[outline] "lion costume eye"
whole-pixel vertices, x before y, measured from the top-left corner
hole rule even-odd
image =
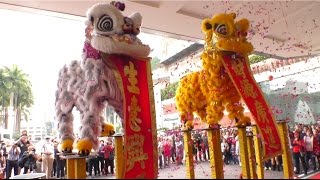
[[[108,31],[112,31],[113,29],[113,21],[111,17],[107,15],[104,15],[100,17],[98,22],[97,25],[97,29],[100,31],[106,32]]]
[[[214,30],[218,33],[223,35],[227,35],[227,26],[224,24],[214,24]]]

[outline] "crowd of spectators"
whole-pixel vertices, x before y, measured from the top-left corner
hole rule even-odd
[[[114,176],[114,168],[115,170],[114,164],[115,156],[114,143],[113,138],[109,138],[105,141],[100,139],[100,145],[96,155],[89,156],[89,159],[87,167],[87,171],[90,177],[94,177],[92,173],[93,171],[95,176],[99,176],[103,175],[106,176],[111,175],[109,176]]]
[[[293,160],[296,174],[304,173],[305,175],[310,170],[320,170],[320,136],[319,134],[320,126],[316,125],[310,125],[296,124],[292,130],[289,129],[290,146],[293,156]],[[303,171],[301,173],[301,167]]]
[[[294,170],[295,174],[306,174],[310,170],[320,170],[320,134],[319,136],[320,126],[316,125],[311,125],[295,124],[293,127],[288,126],[289,144],[292,154]],[[172,164],[180,165],[184,163],[185,157],[183,135],[181,131],[177,130],[170,130],[163,133],[159,133],[158,138],[159,168],[164,168],[168,167]],[[225,165],[233,164],[241,166],[239,146],[238,132],[237,128],[220,128],[221,136],[221,149],[223,156],[223,161]],[[197,162],[206,161],[210,160],[207,131],[203,130],[192,130],[193,153],[194,161]],[[283,171],[282,155],[264,161],[264,166],[265,170],[279,171]],[[251,128],[247,128],[247,134],[253,134]]]
[[[177,130],[178,131],[168,131],[164,134],[158,135],[158,151],[159,161],[158,159],[159,168],[165,168],[170,166],[170,164],[175,164],[180,165],[184,164],[185,157],[183,136],[182,132]],[[237,130],[234,128],[226,128],[221,130],[221,152],[222,150],[224,164],[228,165],[229,164],[240,164],[239,157],[239,145],[237,135]],[[207,132],[204,130],[196,130],[191,132],[191,136],[193,151],[193,157],[195,162],[202,162],[210,160],[210,156],[209,149]]]
[[[19,139],[11,143],[1,142],[0,157],[0,179],[9,179],[12,175],[15,176],[21,174],[26,174],[35,172],[38,173],[46,173],[46,179],[65,179],[66,171],[66,160],[62,158],[62,154],[59,149],[59,141],[55,138],[46,137],[44,142],[40,143],[41,149],[39,152],[37,152],[36,143],[33,143],[27,135],[27,131],[23,131]],[[95,176],[106,175],[114,175],[114,145],[113,138],[108,138],[107,141],[101,140],[99,150],[95,151],[92,151],[91,155],[87,158],[86,164],[86,168],[88,177],[93,178],[93,172]]]
[[[61,169],[60,164],[61,166],[60,159],[55,158],[55,154],[58,153],[57,147],[58,143],[56,140],[47,137],[45,141],[41,146],[41,149],[38,153],[36,150],[36,145],[27,134],[27,131],[22,131],[19,139],[15,141],[9,143],[1,142],[0,161],[1,167],[1,171],[0,173],[3,179],[9,179],[13,175],[15,176],[21,174],[26,174],[36,172],[42,172],[46,173],[46,178],[49,179],[53,177],[52,173],[56,173],[57,169]],[[56,165],[58,163],[59,167]]]
[[[10,178],[13,172],[14,175],[23,174],[34,172],[45,172],[47,179],[54,178],[64,178],[66,173],[66,160],[61,158],[58,146],[59,142],[55,139],[46,138],[46,140],[43,144],[40,152],[37,152],[35,146],[24,131],[18,140],[8,144],[1,142],[0,161],[0,178]],[[296,124],[291,129],[288,125],[288,132],[289,146],[292,154],[294,170],[295,174],[306,174],[310,170],[320,170],[320,136],[319,134],[320,126],[316,125],[310,125]],[[185,157],[183,135],[181,131],[176,130],[172,130],[158,135],[158,160],[159,168],[163,168],[170,167],[171,164],[182,165],[184,164]],[[100,145],[98,150],[92,153],[87,159],[87,175],[90,177],[104,175],[114,175],[114,145],[113,138],[109,138],[105,141],[101,139]],[[238,132],[237,128],[221,128],[221,149],[223,156],[223,161],[225,165],[233,164],[241,166],[241,162],[240,158]],[[194,130],[191,137],[193,148],[193,157],[195,162],[201,162],[210,160],[207,131],[203,130]],[[280,155],[264,162],[265,170],[283,171],[282,158]],[[247,134],[253,134],[249,128]]]

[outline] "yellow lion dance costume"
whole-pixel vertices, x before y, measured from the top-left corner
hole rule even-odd
[[[228,112],[228,118],[236,120],[236,124],[239,125],[250,123],[250,118],[245,116],[244,115],[244,108],[240,100],[242,99],[225,69],[221,61],[222,57],[222,53],[231,53],[235,56],[241,56],[248,60],[248,56],[253,50],[252,44],[248,42],[246,38],[249,26],[249,22],[246,18],[235,22],[236,14],[231,13],[229,14],[219,14],[212,17],[214,18],[202,20],[202,30],[205,35],[205,41],[204,50],[201,56],[203,64],[203,70],[189,74],[181,79],[176,92],[176,101],[177,107],[180,112],[180,117],[185,129],[193,129],[194,112],[198,114],[202,121],[207,123],[211,127],[215,125],[223,118],[225,108]]]

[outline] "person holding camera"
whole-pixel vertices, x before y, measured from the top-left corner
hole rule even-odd
[[[27,174],[30,169],[30,172],[34,171],[36,167],[36,163],[37,157],[35,153],[35,148],[33,146],[29,146],[28,149],[28,151],[24,152],[23,156],[22,157],[23,161],[22,161],[24,170],[23,174]]]
[[[18,175],[18,170],[19,168],[18,163],[20,151],[20,149],[17,145],[16,143],[13,143],[9,151],[8,152],[7,169],[7,179],[9,179],[11,177],[12,169],[14,169],[14,174],[15,176]]]
[[[22,155],[23,157],[24,152],[27,152],[28,151],[28,147],[33,144],[28,140],[28,135],[27,137],[26,131],[23,131],[20,137],[16,142],[16,144],[19,148],[20,149],[19,160],[17,161],[21,161]],[[23,164],[20,163],[19,167],[18,168],[18,174],[20,174],[22,167],[23,169]]]

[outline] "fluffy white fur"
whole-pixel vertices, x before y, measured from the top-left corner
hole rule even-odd
[[[124,17],[120,11],[114,6],[110,4],[106,3],[99,3],[101,4],[96,4],[89,8],[87,12],[87,16],[86,25],[92,25],[94,28],[94,33],[96,34],[105,35],[120,34],[123,32],[122,27],[124,23]],[[97,28],[97,23],[99,18],[100,18],[103,14],[108,15],[112,18],[113,22],[113,31],[105,32],[99,31]],[[91,17],[93,17],[94,21],[92,23],[91,21]]]
[[[139,38],[135,37],[140,33],[140,27],[142,23],[142,17],[140,13],[133,13],[128,17],[133,19],[134,25],[133,29],[134,35],[134,43],[130,44],[123,42],[116,41],[111,37],[114,35],[122,35],[123,33],[124,17],[120,11],[117,8],[110,4],[103,3],[101,4],[97,4],[91,7],[87,12],[87,17],[86,24],[93,26],[93,36],[91,40],[91,45],[96,49],[105,53],[112,54],[122,54],[134,57],[141,58],[145,58],[149,56],[151,50],[148,45],[143,45]],[[103,32],[97,28],[97,24],[100,17],[105,14],[110,16],[113,21],[113,31]]]
[[[151,50],[149,46],[148,45],[136,44],[128,44],[124,42],[120,42],[116,41],[109,37],[99,36],[93,36],[91,41],[91,45],[96,49],[105,53],[112,54],[122,54],[134,57],[141,58],[145,58],[149,56]]]
[[[97,148],[99,143],[97,137],[99,137],[101,132],[101,116],[106,104],[105,99],[109,105],[113,106],[118,114],[123,118],[123,97],[116,81],[111,67],[104,64],[101,59],[85,58],[82,63],[74,61],[71,62],[69,66],[65,66],[59,71],[58,87],[56,94],[56,119],[58,123],[59,136],[61,140],[70,139],[74,141],[75,138],[73,132],[73,121],[72,110],[74,106],[80,111],[81,117],[80,121],[81,125],[80,134],[80,139],[88,138],[92,142],[93,148]],[[83,57],[87,57],[85,54]]]
[[[136,36],[137,35],[140,33],[140,29],[142,22],[142,16],[139,12],[136,12],[132,13],[132,14],[128,16],[131,20],[132,18],[133,24],[133,32]]]
[[[97,50],[109,54],[122,54],[135,57],[142,58],[148,57],[150,51],[150,47],[139,42],[131,44],[114,40],[112,37],[115,35],[122,36],[123,32],[122,27],[124,23],[124,17],[118,9],[110,4],[103,3],[92,6],[87,12],[87,19],[86,24],[93,27],[93,37],[87,37],[81,62],[77,61],[72,61],[68,66],[64,66],[59,72],[59,77],[57,85],[55,108],[56,106],[56,119],[58,122],[59,137],[63,140],[69,139],[74,141],[72,108],[75,107],[80,111],[80,121],[81,125],[80,132],[80,139],[88,139],[92,144],[93,148],[97,148],[99,144],[98,139],[100,135],[103,121],[102,114],[106,104],[113,106],[118,115],[123,119],[123,97],[117,83],[112,65],[108,64],[107,60],[104,61],[97,56],[88,55],[86,51],[93,51],[90,45]],[[107,32],[102,32],[97,29],[97,22],[102,15],[107,15],[113,19],[113,29]],[[140,13],[134,13],[129,17],[133,19],[135,31],[127,34],[135,36],[139,34],[142,21],[142,17]]]

